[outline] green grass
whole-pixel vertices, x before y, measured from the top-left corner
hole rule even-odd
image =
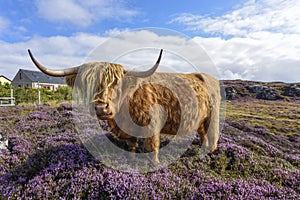
[[[226,107],[226,118],[232,120],[240,122],[246,122],[249,126],[256,127],[262,127],[270,130],[271,133],[276,133],[281,135],[290,136],[299,136],[300,128],[300,102],[295,102],[279,101],[273,102],[275,101],[254,100],[256,101],[248,101],[244,102],[238,101],[233,101],[227,102]]]

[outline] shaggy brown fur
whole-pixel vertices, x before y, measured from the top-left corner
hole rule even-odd
[[[219,136],[219,111],[221,99],[219,82],[209,75],[198,73],[187,74],[169,73],[155,73],[151,76],[147,78],[126,77],[126,70],[120,65],[108,63],[88,63],[82,66],[82,70],[78,74],[66,77],[68,85],[73,86],[77,86],[83,93],[87,97],[87,101],[95,104],[96,114],[99,119],[107,120],[109,126],[111,131],[117,138],[125,140],[134,152],[138,146],[137,140],[133,138],[130,132],[122,130],[127,126],[126,130],[131,130],[128,124],[121,124],[116,122],[116,116],[122,119],[122,116],[128,117],[123,108],[128,109],[133,122],[140,127],[149,126],[152,119],[153,123],[151,129],[153,133],[151,137],[145,137],[141,136],[144,140],[144,146],[149,152],[153,152],[153,160],[159,162],[158,155],[160,143],[160,134],[176,135],[177,134],[184,134],[183,132],[197,131],[201,139],[202,147],[207,151],[213,151],[216,149]],[[150,111],[152,106],[157,104],[161,105],[166,114],[166,123],[160,127],[161,117],[158,113],[151,115]],[[176,91],[186,95],[181,99],[170,89],[176,85]],[[161,80],[168,80],[172,87],[160,84]],[[193,95],[196,99],[197,105],[191,105]],[[194,94],[188,91],[186,86],[183,82],[187,83]],[[183,124],[183,129],[180,129],[180,124]],[[76,85],[75,80],[76,76],[78,80]]]

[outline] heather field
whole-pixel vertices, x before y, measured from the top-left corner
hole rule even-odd
[[[1,119],[0,118],[1,131],[8,134],[9,144],[7,149],[0,150],[0,198],[19,199],[177,199],[300,199],[300,98],[285,96],[276,100],[266,100],[257,98],[251,93],[243,93],[243,82],[228,82],[224,84],[231,88],[234,84],[237,96],[226,103],[226,118],[220,138],[218,148],[215,152],[200,159],[198,152],[199,147],[197,138],[183,156],[176,162],[163,169],[143,174],[135,174],[120,172],[105,166],[94,158],[81,143],[75,128],[70,105],[64,104],[57,107],[52,107],[45,105],[37,107],[31,106],[0,107]],[[276,84],[274,88],[283,87]]]

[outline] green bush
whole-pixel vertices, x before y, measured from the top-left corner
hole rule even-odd
[[[38,89],[35,89],[23,87],[14,88],[9,84],[4,84],[4,85],[0,83],[0,97],[10,97],[11,93],[11,89],[14,89],[15,104],[26,103],[33,104],[37,104],[38,102]],[[40,91],[41,102],[42,104],[47,103],[51,101],[61,102],[66,101],[70,101],[72,98],[72,92],[70,88],[66,87],[59,87],[56,91],[48,90],[50,89],[41,88]]]
[[[10,97],[10,93],[12,88],[11,84],[6,83],[2,84],[0,81],[0,97]]]

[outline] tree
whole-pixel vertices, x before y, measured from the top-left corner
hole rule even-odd
[[[0,97],[10,97],[11,89],[13,88],[11,84],[7,83],[2,84],[0,81]]]

